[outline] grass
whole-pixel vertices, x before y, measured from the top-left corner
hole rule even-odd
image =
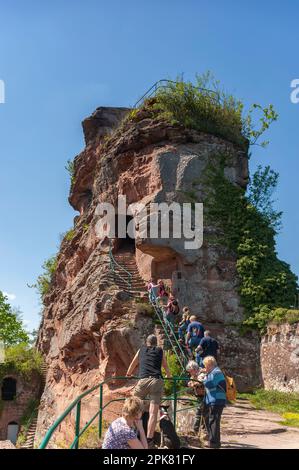
[[[281,415],[283,419],[281,422],[282,425],[288,426],[299,427],[299,393],[288,393],[276,391],[268,391],[263,389],[259,389],[251,393],[243,393],[238,395],[239,398],[244,399],[248,399],[253,406],[257,409],[262,409],[277,413]]]

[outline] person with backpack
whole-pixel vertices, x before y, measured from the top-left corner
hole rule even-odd
[[[217,354],[218,356],[220,350],[219,348],[219,344],[215,339],[211,337],[209,329],[204,332],[204,336],[200,341],[200,342],[198,346],[195,350],[196,356],[196,360],[200,367],[204,367],[203,364],[203,359],[208,356],[213,356],[217,362]]]
[[[204,336],[205,329],[204,328],[201,322],[199,322],[196,316],[192,315],[190,318],[190,325],[189,323],[187,330],[186,345],[187,349],[189,347],[191,351],[199,346],[201,340]]]
[[[226,380],[224,375],[218,366],[214,356],[207,356],[203,359],[204,369],[201,369],[206,375],[203,381],[205,389],[205,404],[208,409],[207,429],[209,438],[209,448],[221,448],[220,430],[221,416],[226,403]]]
[[[185,336],[187,332],[188,327],[190,323],[190,314],[189,309],[188,307],[184,307],[183,310],[182,320],[180,321],[178,331],[179,341],[185,343]]]
[[[173,329],[175,324],[175,323],[178,313],[179,315],[180,310],[178,302],[172,294],[169,296],[169,300],[167,305],[165,309],[164,310],[164,319],[165,321],[170,323]]]
[[[149,419],[147,431],[147,437],[149,448],[154,447],[154,435],[159,409],[164,388],[164,384],[162,376],[162,367],[164,368],[167,378],[171,378],[171,375],[163,349],[157,346],[157,338],[154,334],[150,334],[146,340],[146,344],[141,347],[133,359],[129,367],[126,375],[130,377],[139,364],[139,380],[134,391],[134,396],[135,396],[143,400],[148,397],[150,401],[149,414]]]

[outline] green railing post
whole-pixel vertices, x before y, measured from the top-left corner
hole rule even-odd
[[[102,427],[103,409],[103,386],[101,383],[100,387],[99,396],[99,438],[103,437],[102,436]]]
[[[173,394],[174,402],[173,413],[174,427],[176,431],[176,424],[177,406],[177,378],[175,377],[172,379],[174,380],[173,385]]]
[[[81,400],[77,403],[76,407],[76,411],[75,426],[75,435],[76,439],[75,448],[78,449],[79,441],[80,427],[81,409]]]

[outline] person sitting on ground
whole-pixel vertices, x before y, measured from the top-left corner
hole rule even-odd
[[[191,351],[199,346],[200,342],[204,335],[205,330],[202,324],[203,323],[200,323],[195,315],[191,315],[190,320],[190,322],[187,329],[186,346],[190,348]]]
[[[180,321],[178,331],[179,340],[182,342],[185,342],[185,336],[187,332],[188,327],[190,323],[190,314],[189,309],[188,307],[184,307],[183,310],[182,320]]]
[[[162,348],[157,346],[157,337],[153,334],[148,336],[145,346],[142,346],[133,359],[129,367],[126,375],[131,376],[138,365],[139,365],[139,380],[134,391],[134,395],[141,399],[149,398],[150,402],[149,413],[149,418],[147,432],[148,443],[150,448],[154,446],[154,434],[156,426],[158,413],[161,400],[163,394],[164,384],[162,377],[162,372],[161,368],[163,367],[166,373],[167,378],[171,378],[170,371]]]
[[[148,449],[148,446],[141,418],[143,410],[143,404],[142,400],[136,397],[130,397],[125,400],[122,411],[122,417],[118,418],[111,423],[105,435],[102,447],[102,449]],[[136,437],[138,432],[140,438]]]
[[[147,287],[149,295],[149,298],[150,302],[155,303],[156,303],[156,299],[158,294],[158,285],[152,277],[148,283]]]
[[[164,320],[170,323],[173,328],[178,314],[180,310],[179,305],[177,299],[172,295],[174,294],[170,294],[168,303],[165,309],[164,310]]]
[[[204,369],[206,376],[203,381],[205,388],[205,404],[208,408],[208,416],[207,427],[209,438],[209,448],[221,448],[220,430],[221,416],[226,403],[226,383],[225,376],[217,365],[216,359],[212,356],[208,356],[203,359]]]
[[[201,340],[198,347],[195,349],[196,355],[196,360],[198,363],[200,367],[204,367],[203,364],[203,359],[208,356],[213,356],[216,360],[217,362],[217,355],[220,353],[219,344],[216,339],[212,338],[209,330],[204,331],[204,336]]]

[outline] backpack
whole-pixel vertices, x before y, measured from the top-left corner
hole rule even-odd
[[[180,309],[178,303],[178,301],[177,300],[173,300],[171,306],[171,312],[175,315],[179,314]]]
[[[228,401],[235,401],[237,397],[237,390],[235,382],[233,378],[228,376],[229,375],[224,374],[226,382],[226,397]]]

